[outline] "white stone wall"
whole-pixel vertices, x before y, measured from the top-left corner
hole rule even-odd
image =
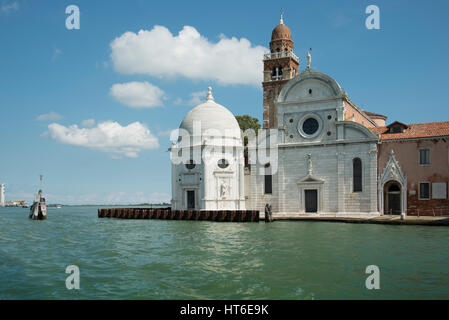
[[[333,213],[337,214],[354,213],[377,213],[377,136],[360,124],[344,120],[343,90],[334,80],[324,74],[308,71],[289,81],[282,91],[277,101],[279,133],[278,146],[278,169],[273,178],[273,194],[269,195],[264,194],[264,177],[259,171],[263,164],[252,165],[250,184],[250,209],[263,211],[266,203],[271,203],[274,212],[304,213],[304,189],[318,189],[318,213]],[[353,192],[353,158],[360,158],[362,162],[362,192]],[[308,136],[301,131],[301,123],[311,116],[319,122],[319,128],[315,134]]]
[[[264,195],[264,176],[257,174],[256,170],[262,166],[253,166],[251,177],[251,209],[263,210],[266,203],[271,203],[274,212],[290,212],[304,213],[304,205],[301,192],[302,186],[300,181],[308,176],[308,155],[311,155],[313,169],[312,177],[322,181],[305,188],[322,190],[319,196],[319,213],[346,213],[357,212],[370,213],[377,212],[377,179],[376,142],[368,143],[335,144],[311,146],[281,147],[279,151],[279,166],[277,174],[273,176],[273,195]],[[353,192],[353,158],[360,158],[362,162],[362,192]]]
[[[195,210],[245,210],[243,147],[234,147],[226,150],[222,153],[218,154],[212,154],[212,156],[203,157],[205,147],[202,145],[202,162],[196,164],[195,168],[188,170],[184,163],[176,164],[172,164],[172,210],[187,210],[187,191],[191,190],[195,191]],[[225,158],[229,163],[228,168],[219,168],[218,161]],[[172,146],[172,152],[177,152],[180,150]]]

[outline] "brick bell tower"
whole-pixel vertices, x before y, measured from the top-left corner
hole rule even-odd
[[[298,73],[299,65],[299,58],[293,52],[294,43],[291,39],[291,34],[290,30],[283,22],[283,16],[281,13],[280,23],[273,30],[270,45],[270,53],[264,55],[264,70],[263,91],[264,95],[263,104],[263,128],[277,128],[277,111],[274,102],[285,84]]]

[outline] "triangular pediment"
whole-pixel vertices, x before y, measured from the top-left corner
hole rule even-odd
[[[324,183],[324,180],[318,178],[311,175],[308,175],[302,179],[298,180],[297,183],[298,184],[309,184]]]

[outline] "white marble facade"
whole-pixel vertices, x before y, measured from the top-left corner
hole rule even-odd
[[[207,101],[191,110],[184,119],[179,128],[189,134],[193,142],[187,146],[181,137],[171,148],[172,158],[184,156],[184,163],[172,163],[172,209],[177,210],[184,209],[209,210],[264,210],[265,204],[270,203],[274,213],[312,213],[325,214],[378,213],[377,154],[378,136],[362,125],[354,121],[345,121],[345,92],[333,78],[308,68],[284,86],[275,103],[277,107],[278,128],[270,132],[271,149],[268,157],[262,158],[259,154],[267,154],[260,142],[264,136],[259,135],[257,146],[249,146],[251,166],[249,173],[244,171],[242,136],[234,116],[229,110],[214,102],[210,90]],[[358,187],[354,186],[355,162],[359,163]],[[207,150],[215,146],[223,150],[210,157]],[[266,175],[271,175],[271,192],[266,190]],[[195,166],[186,166],[187,161],[194,158]],[[197,149],[196,157],[188,154]],[[195,127],[200,122],[201,130]],[[220,166],[222,158],[226,163]]]
[[[199,105],[192,109],[185,117],[180,126],[178,141],[170,147],[172,164],[172,210],[245,210],[244,183],[244,169],[243,146],[239,126],[234,116],[229,110],[215,102],[210,89],[205,103]]]
[[[251,167],[250,186],[248,205],[252,209],[263,210],[266,203],[271,203],[274,212],[283,213],[322,213],[326,214],[377,213],[377,147],[378,137],[368,129],[357,122],[345,121],[344,97],[345,93],[335,80],[328,76],[308,68],[287,83],[279,95],[276,104],[278,112],[277,150],[277,165],[272,166],[272,193],[265,192],[265,178],[263,171],[266,164],[259,162]],[[354,162],[357,157],[361,163],[361,190],[354,190],[353,175]]]

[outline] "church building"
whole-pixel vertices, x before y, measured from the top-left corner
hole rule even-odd
[[[270,52],[264,56],[264,114],[263,124],[264,128],[275,128],[277,133],[277,164],[259,162],[255,165],[251,165],[250,186],[248,195],[250,207],[254,209],[263,210],[265,203],[271,204],[274,213],[377,213],[377,148],[378,136],[368,128],[377,126],[374,120],[352,103],[336,80],[325,74],[311,68],[311,57],[309,52],[307,67],[299,73],[299,60],[293,51],[294,44],[292,40],[290,31],[281,18],[280,24],[273,29],[270,45]]]
[[[328,75],[312,68],[310,51],[307,56],[307,65],[300,71],[300,59],[295,54],[290,30],[284,23],[281,15],[280,22],[271,33],[270,52],[263,57],[263,128],[257,136],[249,136],[248,159],[244,159],[243,135],[234,116],[229,110],[215,102],[210,87],[206,102],[192,109],[180,124],[178,141],[173,142],[171,149],[172,163],[172,208],[176,210],[258,210],[263,212],[266,204],[270,204],[275,214],[331,214],[335,215],[364,214],[411,214],[424,205],[421,200],[449,209],[447,187],[449,180],[449,122],[408,125],[396,122],[386,127],[386,116],[363,110],[354,104],[337,81]],[[409,156],[416,149],[419,155],[419,166],[409,164]],[[429,167],[433,160],[437,167]],[[409,203],[413,204],[415,211],[411,210]],[[407,176],[413,176],[413,181],[408,180]]]

